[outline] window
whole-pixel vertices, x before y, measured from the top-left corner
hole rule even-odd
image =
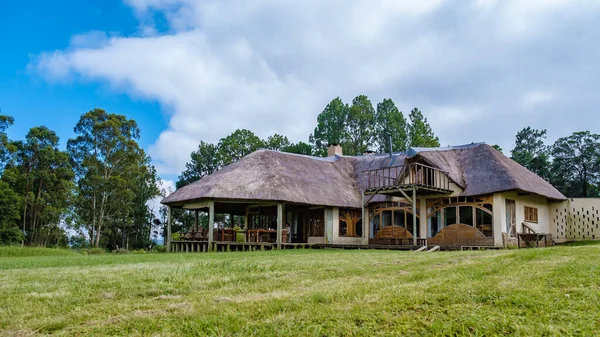
[[[371,229],[371,237],[374,237],[381,228],[380,224],[380,220],[381,220],[380,214],[376,214],[378,215],[373,216],[370,221]]]
[[[361,212],[354,210],[346,209],[342,209],[339,213],[339,236],[358,237],[362,235],[362,216]]]
[[[394,210],[394,225],[397,226],[401,227],[405,227],[405,221],[406,215],[404,210]]]
[[[442,231],[447,227],[458,224],[462,224],[475,227],[487,237],[493,237],[493,217],[492,196],[485,196],[476,198],[470,197],[441,198],[437,199],[427,200],[428,210],[428,236],[431,237]]]
[[[403,227],[412,233],[413,213],[412,215],[411,205],[403,203],[380,203],[371,208],[372,212],[369,214],[370,218],[370,226],[371,230],[370,235],[371,238],[375,237],[379,231],[386,227],[393,226]],[[419,220],[417,220],[417,234],[419,234]],[[419,219],[419,210],[417,207],[417,219]],[[361,235],[363,233],[359,234],[357,226],[357,235]]]
[[[525,206],[525,221],[528,222],[534,223],[538,223],[538,209],[536,208]]]
[[[320,237],[324,236],[324,209],[318,209],[316,210],[309,210],[307,216],[308,214],[308,236],[316,236]]]
[[[409,231],[413,236],[415,236],[419,237],[420,233],[419,217],[417,215],[416,230],[416,236],[413,232],[413,214],[411,213],[406,212],[407,217],[406,220],[406,227],[405,229]]]
[[[381,212],[382,218],[382,228],[387,227],[392,225],[392,211],[383,211]]]
[[[357,237],[362,237],[363,233],[363,228],[362,219],[356,223],[356,233],[355,233]]]
[[[471,206],[460,206],[459,209],[459,223],[471,226],[473,226],[473,207]]]
[[[480,231],[487,237],[492,237],[493,235],[493,230],[492,226],[493,220],[492,214],[489,213],[481,209],[477,208],[476,211],[476,228]]]
[[[348,228],[346,222],[340,218],[339,221],[339,236],[346,236],[347,234],[347,230]]]
[[[448,207],[443,209],[444,213],[444,227],[447,227],[458,223],[457,220],[456,207]]]
[[[441,211],[438,210],[438,211],[432,214],[428,220],[429,230],[428,237],[432,237],[436,235],[441,229],[441,219],[442,221],[441,215]]]

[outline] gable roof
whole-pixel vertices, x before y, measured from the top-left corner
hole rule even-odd
[[[475,196],[513,190],[536,194],[554,200],[563,200],[567,198],[549,183],[504,155],[487,144],[477,143],[457,147],[439,148],[412,148],[405,153],[383,154],[359,156],[335,156],[324,158],[293,154],[269,150],[259,150],[220,170],[176,191],[164,199],[161,203],[175,205],[188,201],[204,199],[223,199],[279,201],[302,204],[360,208],[362,200],[361,192],[364,183],[363,171],[404,164],[405,160],[422,160],[437,168],[447,171],[450,179],[463,189],[461,196]],[[387,200],[385,196],[377,196],[371,202]]]
[[[464,190],[461,195],[472,196],[492,193],[513,190],[536,194],[554,200],[563,200],[567,199],[564,195],[548,182],[536,174],[527,169],[487,144],[480,144],[468,150],[459,151],[463,170],[463,175],[466,185]]]

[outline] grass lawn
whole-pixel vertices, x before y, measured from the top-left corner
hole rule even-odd
[[[393,251],[296,250],[265,252],[116,255],[82,255],[55,251],[61,255],[16,256],[25,254],[0,252],[0,335],[56,334],[61,335],[260,335],[288,336],[457,335],[510,335],[533,336],[599,335],[600,328],[600,245],[580,245],[538,249],[420,253]]]

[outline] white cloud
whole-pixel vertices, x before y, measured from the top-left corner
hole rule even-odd
[[[526,122],[535,127],[552,129],[550,123],[559,118],[544,118],[535,111],[549,100],[562,103],[549,108],[544,104],[544,112],[558,116],[568,107],[578,107],[583,113],[600,103],[592,91],[599,83],[596,41],[599,33],[589,29],[599,17],[596,3],[578,3],[567,0],[503,1],[393,0],[333,1],[258,1],[128,0],[140,22],[140,31],[136,36],[110,37],[97,32],[75,36],[68,50],[43,52],[33,60],[29,67],[51,80],[78,79],[108,83],[113,90],[159,101],[171,115],[169,126],[149,149],[160,174],[178,174],[200,140],[215,142],[238,128],[248,128],[263,138],[275,132],[287,135],[294,141],[305,140],[314,127],[317,115],[332,97],[340,96],[347,101],[364,92],[375,102],[390,96],[406,112],[416,105],[425,113],[444,144],[485,140],[508,148],[516,131]],[[594,126],[572,120],[561,125],[562,131]],[[169,27],[166,33],[158,33],[154,21],[157,15],[165,19]],[[544,91],[530,90],[542,87]]]
[[[525,109],[530,109],[535,108],[543,104],[551,101],[553,97],[551,93],[542,91],[533,91],[525,93],[521,100],[521,106]]]
[[[162,205],[160,203],[163,198],[167,196],[175,190],[175,183],[171,180],[163,180],[165,179],[157,181],[157,187],[163,192],[164,196],[159,196],[148,201],[147,205],[154,214],[158,217],[159,215],[159,211]]]
[[[106,32],[100,31],[90,31],[85,33],[73,35],[70,41],[70,46],[77,49],[82,48],[101,48],[105,46],[108,42],[109,37]]]

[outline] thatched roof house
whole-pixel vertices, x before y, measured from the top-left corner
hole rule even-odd
[[[403,165],[406,159],[420,159],[433,166],[448,172],[450,179],[463,189],[459,196],[474,196],[507,191],[515,191],[531,193],[554,200],[562,200],[567,199],[557,189],[540,177],[507,157],[487,144],[480,143],[469,145],[443,148],[414,148],[402,153],[353,156],[314,157],[262,149],[252,153],[214,173],[176,191],[164,199],[161,203],[169,205],[179,205],[191,200],[214,199],[264,200],[327,206],[361,208],[361,191],[364,181],[364,172],[389,166]]]
[[[306,211],[320,207],[325,210],[323,222],[331,215],[332,226],[337,227],[338,242],[366,243],[386,226],[401,227],[424,238],[430,238],[455,223],[466,224],[476,228],[478,222],[492,222],[491,217],[497,218],[497,230],[486,229],[484,235],[497,244],[502,241],[502,233],[509,235],[515,224],[506,225],[508,216],[494,215],[494,212],[513,212],[519,216],[523,213],[512,209],[521,202],[537,205],[567,199],[552,185],[485,143],[442,148],[412,148],[405,152],[389,154],[371,154],[360,156],[344,156],[338,153],[325,158],[300,155],[268,150],[259,150],[220,170],[174,192],[161,202],[166,205],[189,209],[207,209],[208,201],[215,203],[216,210],[246,216],[246,228],[259,223],[251,217],[251,205],[286,205],[288,222],[294,222],[292,232],[307,231],[299,222],[304,222],[304,227],[316,221]],[[362,240],[346,238],[339,240],[348,229],[339,229],[340,214],[354,210],[362,210],[365,205],[369,224],[360,228]],[[404,186],[396,193],[388,192],[399,184],[397,179],[411,179],[416,198],[413,203]],[[371,178],[375,174],[392,186],[373,188]],[[418,217],[420,232],[416,227],[411,231],[408,225],[407,213],[413,213],[414,220]],[[438,181],[442,175],[446,181],[443,188],[427,185]],[[332,232],[329,239],[324,228],[322,243],[335,242]],[[489,217],[479,219],[477,209],[489,213]],[[415,163],[411,171],[404,169],[391,172],[389,168],[406,168]],[[302,233],[302,240],[309,240],[313,233]],[[482,229],[493,225],[480,223]],[[463,209],[470,202],[469,210]],[[400,221],[400,211],[404,212]]]

